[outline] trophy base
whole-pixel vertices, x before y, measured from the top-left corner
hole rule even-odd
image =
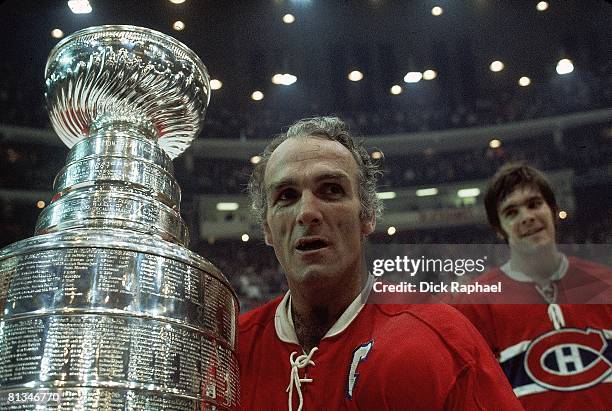
[[[91,228],[67,230],[33,237],[14,244],[0,251],[0,410],[54,409],[61,410],[176,410],[225,409],[236,404],[238,393],[238,365],[234,352],[238,304],[235,295],[221,273],[207,261],[183,247],[165,241],[160,238],[127,230]]]

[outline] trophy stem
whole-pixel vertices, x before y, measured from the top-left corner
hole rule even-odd
[[[187,247],[189,242],[188,229],[180,214],[180,188],[173,175],[172,161],[168,155],[157,143],[157,139],[147,138],[140,128],[121,122],[109,122],[102,128],[98,128],[91,136],[76,143],[69,153],[66,164],[57,175],[54,184],[54,194],[51,204],[40,214],[35,231],[36,235],[74,228],[120,228],[159,236],[163,239]]]
[[[136,137],[143,137],[147,139],[156,141],[159,137],[156,129],[151,122],[145,120],[133,118],[126,116],[103,116],[92,123],[89,130],[89,134],[92,135],[104,133],[108,134],[117,133],[124,133]]]

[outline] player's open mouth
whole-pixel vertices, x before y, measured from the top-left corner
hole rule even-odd
[[[330,244],[327,241],[321,238],[315,237],[305,237],[298,240],[295,247],[297,251],[303,252],[307,252],[316,251],[326,247]]]
[[[540,232],[544,230],[544,227],[540,227],[536,229],[532,229],[525,233],[524,233],[522,237],[525,238],[531,236]]]

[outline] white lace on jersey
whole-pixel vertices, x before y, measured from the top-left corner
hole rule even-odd
[[[549,304],[555,304],[557,300],[558,294],[558,285],[554,282],[550,282],[545,286],[541,286],[537,284],[535,286],[536,290],[545,301]]]
[[[561,309],[559,305],[552,303],[554,304],[549,304],[548,309],[548,313],[549,317],[553,324],[555,331],[565,327],[565,320]]]
[[[300,378],[299,374],[299,370],[304,368],[309,365],[315,366],[315,363],[311,359],[314,354],[318,349],[318,347],[313,347],[309,353],[300,355],[296,359],[297,352],[292,352],[289,359],[291,367],[289,384],[286,390],[288,393],[288,410],[292,411],[293,388],[295,387],[297,391],[299,399],[298,411],[301,411],[303,406],[303,397],[301,389],[302,383],[314,382],[312,378]]]

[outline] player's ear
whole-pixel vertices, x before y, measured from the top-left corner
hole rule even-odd
[[[266,245],[274,247],[273,246],[273,240],[271,231],[267,221],[263,221],[262,225],[264,236],[264,238]]]
[[[374,232],[376,224],[376,217],[374,212],[370,217],[366,217],[361,223],[361,231],[364,236],[368,236]]]

